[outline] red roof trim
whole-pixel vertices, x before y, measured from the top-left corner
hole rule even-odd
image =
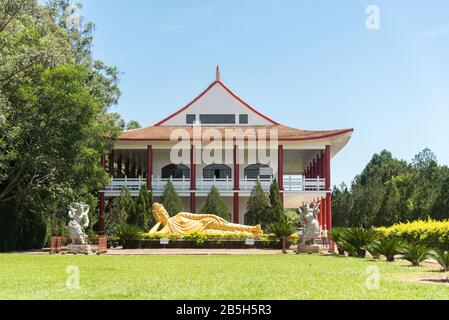
[[[348,129],[340,132],[324,135],[313,137],[293,138],[279,138],[279,141],[300,141],[317,140],[334,137],[348,133],[352,133],[355,129]],[[119,138],[116,140],[121,141],[172,141],[169,139],[145,139],[137,138],[139,139],[131,138]],[[223,138],[222,141],[224,140]]]
[[[270,122],[275,125],[276,125],[280,124],[276,122],[258,111],[252,107],[237,95],[233,92],[223,83],[219,80],[218,80],[216,81],[215,81],[205,90],[198,96],[188,104],[187,105],[176,112],[157,123],[153,126],[159,126],[186,110],[192,105],[205,95],[208,91],[212,89],[216,84],[220,84],[224,89],[236,99],[253,112],[257,114],[266,120]]]

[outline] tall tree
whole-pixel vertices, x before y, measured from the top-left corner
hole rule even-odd
[[[256,181],[256,184],[253,189],[247,203],[246,219],[246,223],[252,225],[261,224],[262,227],[265,228],[272,222],[270,215],[271,208],[269,198],[266,193],[263,189],[259,181]]]
[[[152,200],[152,195],[149,191],[146,185],[142,185],[140,189],[138,197],[136,197],[134,201],[135,203],[135,208],[134,215],[130,215],[128,219],[128,224],[137,226],[142,230],[149,228],[153,221],[151,212]]]
[[[106,153],[121,130],[115,123],[115,119],[108,111],[109,106],[117,102],[119,96],[117,70],[93,59],[90,49],[93,24],[80,22],[79,28],[66,28],[64,16],[70,1],[55,1],[44,7],[34,0],[0,0],[0,89],[0,189],[0,250],[40,248],[45,240],[45,233],[40,232],[50,218],[56,214],[65,217],[68,204],[75,200],[88,202],[91,206],[92,217],[96,218],[97,192],[109,179],[100,166],[100,156]]]
[[[184,206],[182,201],[175,189],[171,179],[169,179],[166,185],[165,185],[163,193],[160,200],[161,204],[163,205],[170,216],[173,216],[180,212],[184,211]]]
[[[230,221],[231,216],[227,206],[224,200],[221,196],[216,187],[213,185],[205,201],[199,211],[200,214],[214,214],[219,216],[229,221]]]
[[[281,197],[278,184],[276,179],[275,179],[271,182],[269,196],[271,208],[271,222],[277,221],[278,220],[283,216],[284,212],[283,204],[281,200]]]

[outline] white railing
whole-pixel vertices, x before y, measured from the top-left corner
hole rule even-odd
[[[320,191],[325,191],[325,179],[318,177],[314,179],[306,178],[299,176],[290,175],[288,176],[284,176],[284,191],[297,192]],[[232,178],[220,179],[213,178],[209,179],[199,177],[196,182],[197,191],[209,191],[213,185],[220,191],[227,191],[232,192],[234,189],[234,183]],[[105,191],[121,191],[121,189],[125,187],[131,191],[139,191],[141,186],[146,183],[146,179],[142,177],[136,178],[113,178],[110,185],[106,186]],[[239,185],[241,191],[251,191],[254,187],[257,180],[259,180],[264,190],[268,191],[273,180],[273,178],[265,179],[249,179],[246,177],[240,180]],[[190,191],[190,178],[173,178],[171,180],[176,191]],[[163,191],[164,188],[169,179],[163,179],[159,176],[153,177],[152,183],[153,191]]]

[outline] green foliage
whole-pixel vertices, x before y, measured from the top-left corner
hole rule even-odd
[[[102,188],[108,179],[99,162],[100,157],[109,150],[120,131],[108,109],[119,97],[117,70],[93,59],[91,51],[93,25],[83,21],[77,31],[67,28],[64,17],[69,1],[51,1],[46,7],[33,0],[3,1],[0,26],[0,221],[5,221],[0,226],[0,251],[40,247],[46,241],[56,221],[48,223],[49,218],[59,220],[67,214],[67,206],[74,201],[83,201],[90,205],[93,224],[97,216],[98,190]],[[29,223],[34,224],[33,230],[29,230]]]
[[[201,214],[213,214],[221,217],[230,222],[231,216],[229,212],[228,208],[224,200],[219,193],[216,187],[213,185],[204,203],[198,212]]]
[[[403,255],[402,259],[406,260],[412,263],[413,266],[418,266],[425,260],[429,257],[430,249],[425,245],[418,243],[405,243],[400,250],[400,251]]]
[[[134,120],[130,120],[132,121],[129,121],[126,125],[125,129],[128,130],[132,130],[141,128],[141,126],[139,122]]]
[[[283,214],[278,220],[272,223],[268,226],[267,231],[272,234],[278,239],[280,239],[284,237],[289,237],[297,231],[297,226],[290,220],[289,220],[287,216]]]
[[[133,211],[135,215],[129,215],[128,220],[127,220],[129,224],[137,226],[142,230],[144,230],[148,228],[154,224],[154,219],[151,213],[152,201],[152,194],[148,190],[147,185],[142,185],[140,189],[138,197],[135,198],[134,203],[135,210]]]
[[[342,231],[341,235],[341,240],[343,240],[344,244],[347,248],[351,254],[355,254],[357,257],[364,258],[366,254],[366,247],[370,245],[375,241],[379,239],[382,235],[381,233],[373,229],[353,228],[347,228]]]
[[[134,212],[135,210],[134,203],[127,189],[123,188],[121,192],[120,196],[113,199],[109,210],[107,210],[105,220],[105,235],[112,235],[115,231],[118,226],[126,224],[129,216],[129,212]]]
[[[388,228],[382,227],[376,229],[384,234],[394,236],[402,240],[403,242],[420,243],[432,248],[437,248],[443,250],[449,250],[449,220],[441,221],[436,221],[432,219],[425,220],[418,220],[411,222],[396,224]]]
[[[120,225],[115,228],[113,235],[118,238],[119,238],[122,243],[126,241],[138,240],[141,238],[141,234],[142,234],[140,230],[137,226],[129,225]]]
[[[174,188],[172,181],[169,179],[165,187],[160,201],[162,205],[163,205],[170,216],[174,216],[180,212],[184,211],[184,207],[183,203],[181,199]]]
[[[199,247],[200,246],[205,242],[208,240],[208,235],[205,234],[201,232],[192,232],[194,233],[190,233],[184,236],[184,240],[193,241],[195,242],[195,245]]]
[[[394,261],[394,255],[399,254],[402,247],[402,242],[397,238],[393,236],[385,236],[380,239],[376,245],[379,253],[385,256],[387,261],[392,262]]]
[[[280,195],[278,183],[276,179],[274,179],[271,184],[270,187],[269,197],[271,208],[271,217],[272,221],[276,221],[282,217],[284,213],[284,210]]]
[[[443,269],[443,271],[449,271],[449,252],[438,249],[435,250],[431,252],[431,257],[437,261]]]
[[[247,222],[245,223],[252,225],[261,224],[262,228],[266,227],[273,222],[271,215],[271,209],[269,199],[267,195],[263,189],[259,181],[257,181],[255,186],[252,191],[247,203],[247,207],[246,216]]]
[[[350,190],[343,184],[339,187],[334,187],[332,201],[334,226],[361,226],[367,228],[374,226],[389,226],[401,222],[425,219],[429,216],[435,219],[447,219],[449,215],[449,168],[445,166],[439,166],[435,155],[427,148],[417,154],[411,163],[395,159],[390,152],[384,150],[379,154],[375,154],[362,172],[355,177]]]
[[[365,247],[366,251],[371,255],[373,259],[379,259],[381,254],[380,252],[379,241],[380,240],[377,240],[366,246]]]

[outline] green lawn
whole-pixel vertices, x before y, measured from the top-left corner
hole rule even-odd
[[[422,267],[416,268],[410,267],[404,262],[390,263],[365,259],[288,254],[284,255],[182,256],[44,256],[18,255],[0,255],[0,299],[449,299],[449,285],[412,282],[412,279],[423,276],[433,278],[441,275],[433,269]],[[80,271],[80,290],[71,290],[66,287],[66,267],[71,265],[78,266]],[[367,266],[377,266],[380,271],[380,289],[370,291],[366,286],[366,270]]]

